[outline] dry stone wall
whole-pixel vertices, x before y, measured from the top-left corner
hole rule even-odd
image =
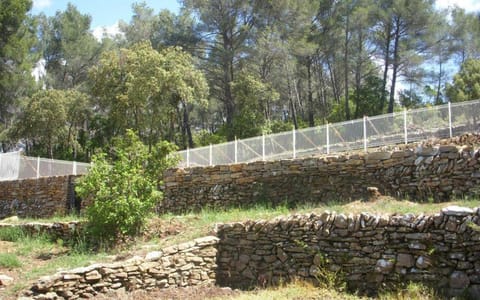
[[[73,194],[73,184],[71,184],[76,177],[74,176],[58,176],[54,177],[44,177],[36,179],[27,179],[12,181],[0,181],[0,219],[15,215],[22,217],[33,217],[37,218],[44,217],[50,217],[54,215],[63,215],[67,213],[71,207],[70,201]]]
[[[472,229],[472,224],[479,224],[479,209],[449,207],[432,216],[407,214],[402,216],[375,216],[365,213],[358,215],[348,215],[326,212],[319,215],[313,214],[282,217],[269,221],[252,221],[217,225],[217,234],[219,238],[217,264],[217,283],[224,286],[241,288],[262,285],[274,284],[294,278],[301,278],[315,282],[327,270],[334,272],[339,276],[344,276],[350,288],[366,292],[375,291],[381,286],[411,281],[430,284],[452,296],[468,292],[474,300],[480,298],[480,232]]]
[[[157,206],[160,212],[182,213],[207,207],[225,208],[233,206],[250,205],[264,201],[274,204],[285,202],[293,205],[304,202],[346,201],[368,196],[367,187],[376,187],[381,194],[399,197],[407,197],[420,201],[431,197],[438,201],[445,201],[454,196],[480,195],[480,151],[470,146],[439,145],[441,146],[421,146],[411,149],[321,157],[312,157],[300,159],[262,162],[207,167],[181,168],[167,170],[164,175],[164,201]]]
[[[128,291],[138,289],[151,290],[156,288],[179,287],[214,284],[216,276],[216,245],[219,240],[215,237],[211,236],[197,239],[193,241],[165,248],[160,251],[150,252],[144,257],[135,257],[130,260],[108,264],[96,264],[89,266],[58,273],[52,276],[48,276],[41,279],[26,293],[24,299],[67,299],[90,298],[100,293],[107,293],[122,290]]]
[[[86,267],[62,272],[42,278],[27,291],[24,299],[65,299],[88,298],[98,294],[124,290],[165,288],[215,284],[235,288],[274,285],[297,278],[315,282],[328,272],[334,272],[338,278],[345,280],[351,289],[373,294],[381,287],[395,286],[410,281],[426,283],[450,296],[468,295],[473,299],[480,299],[480,209],[474,209],[451,206],[434,215],[407,215],[380,216],[367,214],[347,215],[330,212],[279,217],[269,221],[250,221],[215,225],[216,237],[210,236],[150,253],[143,257],[135,257],[127,261],[105,264],[96,264]]]

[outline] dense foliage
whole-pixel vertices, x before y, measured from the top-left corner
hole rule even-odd
[[[95,241],[108,243],[116,240],[121,237],[134,236],[141,230],[147,217],[152,212],[154,207],[162,198],[162,194],[158,189],[161,172],[176,162],[174,158],[167,155],[175,149],[173,145],[165,142],[155,145],[154,151],[149,151],[132,130],[127,130],[123,139],[114,139],[114,144],[108,153],[100,153],[93,156],[92,161],[93,165],[86,176],[82,177],[76,186],[76,190],[79,196],[86,200],[90,200],[91,204],[86,208],[86,215],[88,223],[88,233]]]
[[[134,129],[141,141],[152,150],[158,141],[166,140],[184,148],[285,130],[391,112],[401,106],[408,108],[479,98],[480,20],[477,12],[468,12],[456,6],[444,10],[438,9],[433,0],[348,0],[344,1],[316,0],[251,1],[243,0],[182,0],[178,15],[167,10],[156,12],[144,3],[133,3],[131,20],[122,20],[119,25],[121,33],[115,36],[95,37],[91,27],[91,17],[70,4],[53,16],[31,15],[31,0],[5,0],[0,2],[0,143],[3,152],[23,146],[28,154],[89,161],[94,153],[111,147],[113,139],[125,136],[128,128]]]

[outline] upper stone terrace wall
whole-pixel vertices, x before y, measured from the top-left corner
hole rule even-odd
[[[271,161],[219,166],[170,169],[164,173],[164,200],[159,206],[159,211],[166,212],[181,213],[206,207],[217,207],[222,208],[234,206],[255,204],[261,201],[267,201],[272,204],[287,202],[292,205],[303,202],[323,202],[331,200],[346,201],[367,196],[367,187],[377,187],[382,194],[419,200],[433,198],[437,201],[445,201],[454,196],[476,195],[480,194],[480,151],[470,146],[439,145],[435,147],[422,145],[414,149],[321,157],[314,157],[292,160]]]
[[[43,177],[36,179],[27,179],[12,181],[0,181],[0,219],[14,215],[21,217],[30,217],[41,218],[50,217],[54,215],[63,215],[67,213],[72,206],[70,202],[74,196],[73,187],[73,181],[76,176],[58,176],[54,177]]]

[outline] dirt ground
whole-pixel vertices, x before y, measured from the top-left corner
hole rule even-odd
[[[127,300],[152,300],[156,299],[187,300],[210,299],[215,298],[222,299],[240,295],[241,292],[237,290],[233,290],[229,288],[225,288],[213,286],[199,286],[195,287],[175,288],[159,289],[148,292],[141,290],[130,292],[123,292],[111,293],[103,295],[98,295],[93,299],[102,300],[110,299]]]

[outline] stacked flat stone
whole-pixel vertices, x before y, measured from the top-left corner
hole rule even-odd
[[[168,213],[183,213],[208,207],[221,209],[267,202],[274,205],[287,202],[293,205],[306,202],[319,203],[330,201],[345,201],[369,198],[370,189],[376,188],[380,194],[420,201],[431,199],[438,201],[446,201],[454,197],[475,196],[480,195],[480,151],[470,146],[441,145],[437,146],[419,146],[414,149],[409,149],[333,156],[311,157],[292,160],[269,161],[207,167],[181,168],[167,170],[164,175],[164,200],[159,204],[158,211]]]
[[[217,283],[235,288],[255,286],[262,283],[274,284],[294,278],[301,278],[315,282],[320,270],[328,270],[344,276],[349,286],[354,289],[367,292],[374,292],[381,286],[411,281],[430,284],[452,296],[461,294],[466,290],[476,296],[480,296],[480,232],[474,229],[474,224],[480,224],[479,209],[449,207],[432,216],[407,214],[400,216],[378,216],[365,213],[357,215],[346,215],[328,211],[319,215],[315,214],[297,215],[277,218],[271,221],[253,221],[216,225],[219,239]]]
[[[44,177],[36,179],[26,179],[11,181],[0,181],[0,219],[15,215],[20,217],[47,218],[56,215],[66,215],[71,209],[68,197],[69,191],[69,182],[73,181],[80,176],[55,176],[51,177]]]
[[[216,245],[218,241],[217,237],[209,236],[153,252],[148,253],[145,257],[135,257],[126,261],[107,264],[97,264],[58,273],[54,275],[41,278],[25,295],[22,299],[67,299],[90,298],[100,293],[105,293],[123,290],[128,291],[138,289],[151,290],[156,288],[179,287],[214,284],[216,275]]]

